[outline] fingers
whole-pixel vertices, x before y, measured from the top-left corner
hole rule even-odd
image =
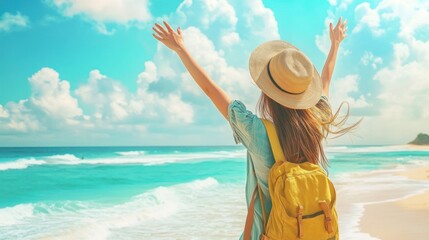
[[[343,34],[345,34],[348,28],[346,25],[347,23],[347,19],[342,23],[341,27]]]
[[[174,32],[173,28],[165,21],[163,21],[164,24],[167,28],[169,32]]]
[[[152,33],[153,37],[162,42],[164,40],[162,38],[154,34],[153,35]]]
[[[164,38],[165,37],[163,33],[154,27],[151,28],[161,37]]]
[[[173,41],[177,41],[176,37],[178,36],[176,35],[182,36],[182,31],[179,26],[177,29],[177,34],[174,30],[166,21],[163,21],[165,27],[164,27],[156,22],[155,24],[152,28],[155,33],[151,34],[153,35],[153,37],[162,42],[165,44],[165,43]]]
[[[337,27],[335,28],[339,27],[340,24],[342,20],[342,17],[340,17],[335,27]]]
[[[329,26],[331,33],[333,30],[333,26],[332,22],[330,22]]]
[[[341,24],[341,28],[339,29],[341,29],[343,34],[345,34],[347,30],[347,26],[346,25],[348,20],[347,19]]]
[[[160,24],[156,23],[155,24],[155,25],[158,29],[160,31],[164,34],[162,35],[166,35],[167,37],[168,33]]]

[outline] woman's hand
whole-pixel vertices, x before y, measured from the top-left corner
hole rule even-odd
[[[164,21],[164,25],[166,26],[166,29],[162,26],[156,23],[152,29],[156,32],[156,34],[152,34],[157,40],[161,42],[169,48],[175,51],[190,74],[195,81],[204,92],[212,101],[217,108],[227,121],[228,119],[228,106],[231,101],[231,99],[225,91],[214,82],[199,64],[198,64],[185,47],[184,44],[180,27],[177,30],[177,34],[168,23]]]
[[[332,21],[329,26],[330,30],[331,47],[329,52],[324,66],[322,72],[321,76],[323,87],[323,94],[329,98],[329,92],[330,84],[334,69],[337,55],[339,49],[339,45],[343,39],[347,36],[346,32],[348,27],[346,26],[347,20],[343,22],[341,16],[337,23],[334,29]]]
[[[180,27],[178,27],[177,32],[177,34],[170,25],[165,21],[163,21],[163,22],[166,27],[166,30],[164,27],[157,23],[155,23],[155,26],[151,28],[156,32],[156,34],[152,34],[157,40],[161,42],[165,45],[172,50],[176,52],[182,51],[184,48],[184,44]]]
[[[329,26],[330,28],[330,39],[332,44],[335,45],[339,45],[339,44],[347,35],[346,33],[347,29],[346,22],[347,24],[347,19],[344,21],[342,21],[342,17],[340,17],[334,29],[333,25],[332,22],[331,22]]]

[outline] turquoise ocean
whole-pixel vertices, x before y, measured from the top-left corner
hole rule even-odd
[[[246,151],[243,146],[164,146],[128,147],[0,147],[0,239],[238,239],[243,228],[246,212],[244,192]],[[345,184],[354,174],[394,169],[399,167],[429,164],[429,151],[407,149],[395,146],[327,146],[326,151],[330,164],[329,173],[334,182],[344,189]]]

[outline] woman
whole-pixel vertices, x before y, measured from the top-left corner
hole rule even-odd
[[[340,43],[346,36],[346,22],[340,18],[335,27],[330,23],[330,30],[331,48],[324,67],[320,76],[308,58],[300,51],[289,43],[278,40],[263,43],[254,50],[250,58],[249,67],[252,79],[261,90],[261,94],[258,105],[263,118],[269,119],[273,122],[284,153],[289,162],[298,163],[309,161],[316,164],[321,164],[326,170],[328,163],[323,150],[322,141],[329,133],[342,134],[358,124],[336,131],[331,130],[330,126],[341,127],[347,118],[348,114],[339,122],[335,121],[340,109],[333,116],[331,112],[328,99],[329,95],[329,88]],[[153,28],[155,32],[153,36],[177,54],[195,81],[209,98],[232,127],[234,139],[237,144],[241,142],[247,148],[247,171],[246,198],[248,206],[257,183],[262,189],[265,211],[269,215],[271,208],[271,203],[267,181],[269,170],[274,162],[266,130],[261,120],[257,115],[246,109],[245,105],[240,100],[232,100],[207,74],[195,61],[184,45],[183,36],[179,26],[176,33],[169,24],[164,21],[164,27],[156,23]],[[258,239],[263,230],[262,208],[258,197],[254,204],[254,218],[251,239]]]

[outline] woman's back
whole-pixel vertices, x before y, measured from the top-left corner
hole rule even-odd
[[[266,129],[260,117],[251,111],[247,109],[243,102],[239,100],[232,100],[228,107],[229,122],[233,131],[233,136],[236,143],[242,143],[245,147],[247,151],[246,168],[246,190],[245,188],[247,206],[249,207],[253,192],[259,183],[263,197],[266,215],[269,216],[272,207],[270,195],[268,187],[268,177],[269,171],[274,163],[274,158]],[[251,239],[259,239],[258,236],[263,233],[264,229],[263,213],[259,196],[259,193],[257,193],[254,210],[254,216],[252,230]],[[329,104],[328,98],[326,96],[322,96],[320,100]],[[243,233],[240,238],[241,240],[243,237]]]

